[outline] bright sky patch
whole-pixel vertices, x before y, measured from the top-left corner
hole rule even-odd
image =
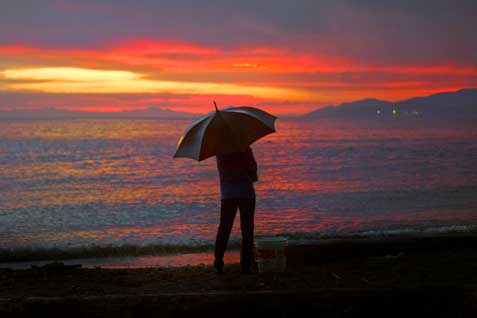
[[[242,95],[265,98],[285,98],[289,97],[299,100],[309,99],[311,95],[297,90],[273,87],[244,85],[206,82],[172,81],[168,81],[145,79],[142,74],[126,71],[85,69],[73,67],[51,67],[47,68],[15,69],[8,69],[3,72],[5,78],[11,80],[22,80],[5,85],[10,89],[18,91],[28,91],[50,93],[99,93],[104,94],[127,93],[155,93],[178,94],[191,94]]]

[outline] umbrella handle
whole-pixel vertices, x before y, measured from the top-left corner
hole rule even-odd
[[[214,100],[214,104],[216,111],[219,111],[217,105],[215,101]]]

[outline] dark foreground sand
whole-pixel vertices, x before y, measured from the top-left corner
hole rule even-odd
[[[226,275],[216,275],[210,266],[170,268],[121,269],[73,269],[57,267],[22,270],[0,270],[0,317],[39,317],[43,314],[47,317],[191,317],[206,316],[211,317],[268,316],[281,317],[401,317],[405,316],[432,317],[477,317],[477,236],[460,234],[428,237],[382,239],[365,239],[330,241],[324,245],[290,247],[287,251],[288,267],[285,273],[240,275],[238,265],[226,266]]]

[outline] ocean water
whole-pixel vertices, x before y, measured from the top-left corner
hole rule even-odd
[[[177,143],[189,120],[106,120],[83,119],[69,120],[0,121],[0,249],[71,248],[135,245],[212,246],[219,221],[219,187],[215,159],[211,158],[199,163],[189,159],[172,159]],[[405,124],[398,121],[354,124],[343,122],[278,119],[277,132],[252,145],[259,168],[259,181],[256,185],[257,199],[255,234],[260,235],[285,235],[292,241],[312,240],[325,237],[397,235],[418,233],[477,230],[477,129],[471,126],[425,125],[419,123]],[[240,237],[239,219],[237,216],[231,240],[237,243]]]

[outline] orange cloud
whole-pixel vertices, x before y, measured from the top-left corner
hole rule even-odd
[[[236,94],[275,99],[289,97],[296,100],[304,100],[312,98],[313,95],[291,89],[262,86],[251,86],[219,83],[197,82],[183,82],[143,79],[141,74],[126,71],[112,70],[98,70],[70,67],[42,67],[44,68],[8,69],[3,71],[3,76],[8,80],[24,80],[20,82],[14,82],[4,86],[8,89],[19,91],[29,91],[49,93],[82,93],[86,94],[95,93],[109,94],[122,93],[156,93],[179,94]]]
[[[74,93],[79,94],[153,94],[165,96],[172,109],[199,112],[209,107],[210,100],[220,97],[231,104],[242,104],[247,103],[266,106],[269,101],[278,110],[285,112],[304,112],[324,105],[372,97],[390,100],[396,100],[448,90],[452,90],[475,85],[477,66],[473,65],[466,66],[449,63],[445,65],[380,65],[333,56],[326,56],[277,47],[247,47],[226,49],[189,43],[143,39],[134,39],[94,49],[67,49],[32,47],[25,45],[0,45],[0,56],[3,60],[0,66],[0,90],[8,92],[42,92],[46,94]],[[93,104],[90,108],[112,109],[112,104]],[[324,74],[324,79],[318,80],[310,79],[306,74]],[[368,74],[381,74],[382,79],[368,80]],[[133,107],[136,103],[132,100],[121,108]],[[177,96],[177,105],[171,103],[173,95]],[[346,77],[351,73],[360,74],[355,78]],[[448,77],[446,81],[434,79]]]

